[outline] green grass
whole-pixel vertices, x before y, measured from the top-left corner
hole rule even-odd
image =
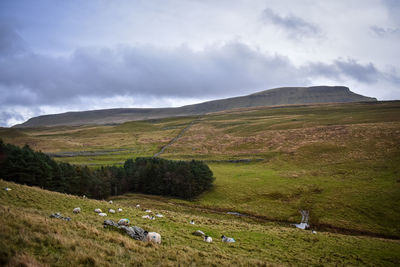
[[[324,233],[325,243],[313,241],[316,236],[281,226],[300,221],[299,208],[311,211],[311,224],[317,229],[400,238],[400,101],[390,102],[312,105],[272,108],[251,108],[205,115],[192,125],[178,141],[168,148],[162,156],[169,159],[199,159],[208,162],[216,178],[214,188],[194,201],[131,194],[115,198],[124,205],[133,207],[137,201],[173,214],[185,220],[173,218],[161,228],[169,236],[192,228],[185,223],[192,217],[207,222],[205,230],[216,235],[227,229],[229,233],[247,241],[244,245],[207,250],[202,242],[180,255],[190,258],[181,261],[187,266],[198,251],[212,253],[221,260],[221,264],[231,264],[236,255],[240,264],[272,263],[306,265],[309,258],[312,265],[389,265],[399,259],[383,248],[383,242],[397,242],[365,237],[353,237]],[[151,156],[172,139],[196,117],[177,118],[124,123],[116,126],[57,127],[28,129],[0,129],[0,136],[4,141],[20,145],[28,143],[35,149],[48,152],[71,151],[100,151],[110,149],[131,149],[130,152],[111,152],[107,155],[66,157],[55,159],[76,164],[88,164],[92,166],[122,164],[126,159],[141,156]],[[236,211],[280,222],[276,224],[244,218],[239,219],[226,216],[226,211]],[[159,253],[160,257],[189,244],[185,232],[173,246]],[[230,163],[229,160],[252,159],[251,163]],[[353,248],[357,257],[353,258],[342,251]],[[139,218],[138,223],[150,223]],[[291,242],[295,243],[300,247],[292,248]],[[199,265],[211,265],[198,260]],[[175,265],[177,260],[166,261]],[[298,253],[299,263],[294,258]]]
[[[243,265],[296,265],[300,266],[319,265],[358,265],[395,266],[400,263],[400,241],[388,240],[379,238],[351,236],[322,232],[315,234],[279,224],[264,223],[222,214],[214,215],[198,211],[188,207],[180,208],[162,201],[135,194],[132,198],[116,197],[112,205],[105,201],[90,200],[1,181],[0,188],[9,187],[13,189],[8,192],[1,190],[0,195],[0,222],[2,226],[0,230],[0,261],[2,265],[9,263],[16,265],[37,263],[58,266],[94,265],[103,266],[140,265],[146,266],[155,265],[167,266],[178,265],[209,265],[214,266]],[[106,209],[121,207],[124,212],[106,217],[115,220],[122,218],[129,218],[133,224],[150,231],[156,231],[162,235],[162,245],[154,245],[132,239],[122,233],[102,227],[103,218],[92,211],[96,208]],[[140,209],[132,208],[138,203],[156,212],[162,213],[166,217],[153,221],[141,218],[145,213]],[[204,242],[198,237],[190,234],[198,228],[213,237],[214,242],[210,244]],[[49,214],[59,212],[72,218],[71,222],[48,218]],[[238,241],[233,244],[223,244],[218,237],[222,234],[234,237]],[[72,209],[78,206],[82,208],[82,213],[76,215],[72,213]],[[189,225],[189,219],[195,219],[196,225]]]

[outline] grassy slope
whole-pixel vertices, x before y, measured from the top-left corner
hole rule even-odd
[[[175,159],[197,158],[209,161],[216,178],[214,189],[193,202],[164,198],[152,198],[149,204],[179,213],[187,206],[192,217],[200,211],[196,207],[208,207],[221,210],[233,210],[282,221],[297,222],[299,218],[298,208],[310,209],[312,223],[324,230],[331,226],[384,235],[400,236],[400,163],[400,102],[380,103],[315,105],[274,108],[255,108],[208,115],[203,117],[185,132],[184,136],[167,149],[163,157]],[[0,129],[0,137],[7,142],[19,144],[29,143],[33,147],[47,152],[115,149],[128,148],[135,151],[110,153],[106,155],[57,158],[59,160],[82,164],[118,164],[130,157],[154,154],[196,117],[186,117],[153,121],[133,122],[115,126],[60,127],[17,130],[13,129]],[[236,164],[225,162],[234,159],[263,159],[257,162]],[[131,199],[148,200],[140,195],[131,195],[120,200],[128,206]],[[267,258],[271,262],[286,262],[281,259]],[[370,243],[372,248],[377,239],[371,239]],[[251,256],[259,259],[258,253]]]
[[[90,200],[1,181],[0,188],[10,187],[13,191],[0,190],[0,240],[0,265],[9,263],[13,265],[34,263],[43,265],[60,266],[96,265],[105,266],[144,265],[209,265],[213,266],[228,265],[240,265],[295,264],[300,266],[313,265],[368,265],[395,266],[400,263],[400,242],[370,237],[359,237],[320,232],[313,234],[309,231],[304,231],[268,223],[259,223],[244,219],[225,215],[215,215],[194,211],[190,207],[178,209],[171,204],[159,206],[159,202],[154,199],[137,196],[115,198],[112,206],[105,201]],[[105,209],[123,207],[123,212],[107,217],[114,220],[127,217],[132,223],[145,229],[159,232],[164,240],[161,245],[154,245],[134,240],[121,233],[102,227],[103,218],[92,212],[96,208]],[[142,208],[149,208],[156,212],[164,213],[165,218],[152,221],[140,218],[145,212],[132,207],[138,203],[142,204]],[[214,242],[210,245],[189,233],[199,229],[214,237]],[[48,218],[49,214],[58,211],[73,218],[71,222]],[[218,238],[222,233],[236,238],[237,243],[227,244],[220,242]],[[82,208],[82,213],[74,216],[72,209],[78,206]],[[192,226],[188,222],[192,218],[198,223]]]

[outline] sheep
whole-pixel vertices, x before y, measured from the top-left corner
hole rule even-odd
[[[147,217],[149,220],[150,216],[149,215],[145,215],[143,216],[141,217],[146,219]]]
[[[190,224],[194,225],[195,223],[193,219],[192,221],[191,219]]]
[[[150,220],[155,220],[155,218],[156,217],[152,216],[151,215]]]
[[[222,238],[222,242],[231,243],[236,242],[235,239],[228,237],[227,237],[223,235],[220,237]]]
[[[99,213],[98,215],[103,217],[108,215],[105,213]]]
[[[312,231],[313,234],[317,234],[317,231],[313,230]]]
[[[122,212],[123,211],[122,208],[118,208],[118,212]]]
[[[155,243],[156,244],[161,244],[161,235],[155,232],[148,232],[146,236],[146,241]]]
[[[7,192],[12,190],[12,189],[7,187],[3,190],[7,191]]]
[[[98,208],[94,210],[96,213],[102,213],[102,210]]]
[[[212,238],[209,236],[205,235],[203,240],[206,242],[211,243],[212,242]]]
[[[82,198],[87,198],[86,195],[83,195]]]
[[[113,201],[111,200],[110,199],[109,204],[113,204]]]
[[[151,210],[147,209],[146,208],[145,212],[149,213],[153,212]]]
[[[136,208],[140,208],[140,205],[138,204],[137,203]]]
[[[81,208],[79,207],[73,209],[73,213],[75,213],[76,214],[81,212]]]
[[[113,209],[109,209],[109,213],[115,214],[113,213],[115,213],[115,210]]]
[[[165,217],[161,214],[156,214],[156,216],[160,218]]]
[[[129,219],[125,218],[124,219],[120,219],[118,222],[118,225],[122,225],[126,226],[129,225],[129,221],[130,223]]]

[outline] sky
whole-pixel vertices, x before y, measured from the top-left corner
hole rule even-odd
[[[339,85],[348,86],[353,92],[383,100],[400,100],[400,5],[400,1],[396,0],[156,0],[107,0],[34,0],[1,0],[0,5],[0,127],[7,127],[20,123],[34,116],[72,111],[112,108],[126,108],[173,107],[216,99],[245,95],[272,88],[290,86]]]

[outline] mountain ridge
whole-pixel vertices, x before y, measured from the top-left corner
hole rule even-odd
[[[238,108],[244,108],[260,106],[269,106],[299,104],[329,103],[342,102],[366,102],[377,101],[377,98],[363,96],[350,91],[349,87],[341,86],[313,86],[311,87],[283,87],[270,89],[243,96],[215,100],[189,105],[178,107],[156,108],[121,108],[81,111],[69,112],[57,114],[44,115],[31,118],[22,124],[14,125],[15,128],[26,127],[57,126],[74,126],[95,124],[99,125],[106,124],[117,124],[129,121],[152,119],[157,119],[169,117],[201,115],[208,113],[223,111]]]

